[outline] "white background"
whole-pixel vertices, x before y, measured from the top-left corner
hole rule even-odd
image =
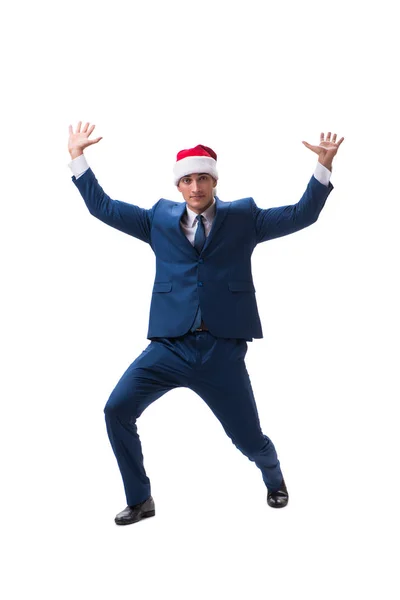
[[[101,598],[179,599],[305,598],[309,599],[398,598],[398,456],[398,219],[398,33],[393,2],[220,2],[96,2],[16,2],[2,12],[1,241],[2,270],[1,379],[1,533],[4,598],[76,599]],[[262,208],[297,202],[314,170],[315,157],[300,141],[318,143],[320,130],[346,136],[334,163],[333,189],[317,224],[294,235],[259,246],[254,253],[253,272],[265,338],[250,344],[247,359],[263,428],[276,445],[290,494],[290,506],[279,512],[268,507],[260,471],[235,449],[207,407],[190,391],[182,389],[163,397],[143,414],[138,425],[157,510],[156,518],[124,528],[114,525],[114,515],[125,507],[123,488],[104,425],[103,406],[123,371],[146,346],[147,322],[155,260],[149,247],[91,218],[70,178],[67,147],[68,126],[80,120],[94,122],[103,140],[85,153],[102,186],[113,197],[150,208],[160,197],[180,199],[170,177],[177,150],[202,143],[217,150],[220,176],[218,196],[227,201],[251,195]]]

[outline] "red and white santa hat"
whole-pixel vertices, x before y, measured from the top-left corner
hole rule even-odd
[[[218,179],[217,166],[217,154],[210,148],[200,144],[193,148],[182,150],[177,154],[177,160],[173,169],[174,179],[174,184],[178,185],[180,179],[185,176],[194,173],[205,173],[210,174],[213,178]]]

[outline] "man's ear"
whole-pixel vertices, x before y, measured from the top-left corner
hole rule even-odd
[[[214,189],[216,187],[218,182],[217,179],[213,178],[213,185]]]

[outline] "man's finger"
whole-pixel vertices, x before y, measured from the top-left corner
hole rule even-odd
[[[318,146],[310,144],[307,142],[303,141],[302,143],[310,150],[318,155],[320,154],[321,150],[321,146]]]
[[[73,134],[73,130],[72,125],[69,125],[69,134],[72,135]]]
[[[82,123],[80,120],[77,125],[76,132],[77,133],[81,132],[80,131],[80,130]]]
[[[338,148],[343,141],[344,141],[344,137],[342,137],[337,143]]]
[[[324,134],[325,133],[321,132],[320,137],[320,142],[323,142],[324,140]]]
[[[88,136],[90,136],[93,131],[95,127],[95,125],[93,125],[89,128],[88,132]]]

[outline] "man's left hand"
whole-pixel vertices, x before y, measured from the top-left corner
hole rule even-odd
[[[320,138],[320,142],[319,146],[309,144],[308,142],[303,141],[302,143],[308,148],[314,152],[318,155],[318,161],[324,166],[331,171],[332,169],[332,161],[345,137],[343,137],[337,142],[337,135],[335,132],[332,137],[331,132],[328,132],[325,139],[325,134],[321,132]]]

